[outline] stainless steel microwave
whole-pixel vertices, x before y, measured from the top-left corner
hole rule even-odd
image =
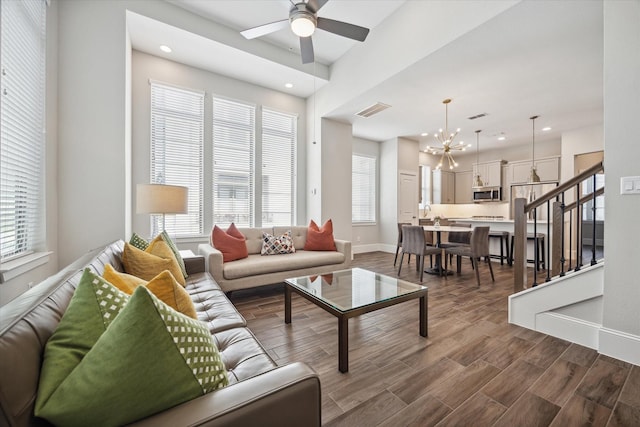
[[[473,189],[473,202],[496,202],[502,200],[501,187],[482,187],[484,188]]]

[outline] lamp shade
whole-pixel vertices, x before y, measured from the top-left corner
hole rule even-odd
[[[141,214],[186,214],[188,210],[188,187],[180,186],[157,184],[137,184],[136,209],[136,213]]]

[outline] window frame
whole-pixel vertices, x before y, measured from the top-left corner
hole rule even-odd
[[[364,153],[353,152],[352,155],[352,219],[352,226],[372,225],[376,225],[378,218],[377,206],[378,200],[378,156]],[[374,200],[368,200],[371,216],[366,219],[358,220],[354,220],[354,210],[357,204],[354,201],[355,195],[357,188],[355,187],[356,181],[354,174],[359,172],[356,172],[354,166],[354,160],[358,157],[364,159],[373,160],[373,173],[368,175],[369,179],[369,185],[373,185],[373,190],[368,193]]]

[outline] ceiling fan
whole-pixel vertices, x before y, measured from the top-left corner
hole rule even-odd
[[[294,3],[290,0],[293,6],[290,10],[289,14],[289,18],[255,27],[240,32],[246,39],[251,39],[266,35],[284,28],[289,24],[291,29],[300,39],[300,46],[302,61],[303,64],[314,62],[314,51],[311,36],[316,28],[359,41],[364,41],[369,33],[369,29],[356,25],[317,16],[318,11],[326,4],[328,0],[309,0],[305,2]]]

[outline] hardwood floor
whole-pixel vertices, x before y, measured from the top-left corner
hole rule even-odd
[[[294,293],[292,301],[292,324],[284,324],[284,296],[282,285],[234,292],[231,299],[246,319],[250,328],[278,364],[304,360],[320,374],[322,390],[322,421],[327,426],[555,426],[640,426],[640,367],[602,355],[591,349],[507,323],[507,296],[512,293],[512,268],[493,262],[496,283],[491,282],[488,268],[480,264],[481,288],[477,288],[474,273],[466,260],[459,276],[440,277],[425,275],[423,284],[429,287],[429,338],[420,337],[418,326],[418,301],[414,300],[351,319],[349,326],[349,373],[341,374],[338,370],[338,342],[337,319]],[[394,276],[393,255],[378,252],[356,255],[352,265]],[[401,278],[418,284],[419,276],[412,261],[409,268],[403,267]]]

